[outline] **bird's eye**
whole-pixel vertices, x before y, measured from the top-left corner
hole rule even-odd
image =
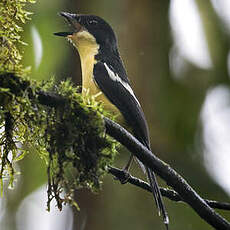
[[[90,20],[89,23],[91,25],[96,25],[98,22],[95,20]]]

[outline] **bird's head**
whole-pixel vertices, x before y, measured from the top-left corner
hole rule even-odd
[[[71,31],[69,32],[60,32],[54,33],[55,35],[60,36],[67,37],[78,49],[83,46],[88,47],[95,45],[98,45],[99,48],[110,49],[115,51],[117,46],[116,37],[114,32],[110,25],[104,20],[101,18],[97,16],[92,15],[76,14],[61,12],[60,15],[64,17],[70,25],[71,27]]]

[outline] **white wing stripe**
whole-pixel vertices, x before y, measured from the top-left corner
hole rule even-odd
[[[106,63],[103,63],[107,71],[110,78],[114,81],[116,81],[122,84],[122,85],[133,97],[136,101],[139,106],[140,106],[140,104],[135,95],[132,89],[129,84],[125,82],[120,78],[118,74],[116,74],[110,69]]]

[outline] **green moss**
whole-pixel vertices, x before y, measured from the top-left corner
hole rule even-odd
[[[73,191],[80,188],[87,188],[94,192],[98,191],[101,186],[103,176],[106,172],[106,166],[112,164],[116,153],[117,142],[105,134],[105,129],[103,119],[104,115],[112,117],[106,112],[104,112],[102,105],[89,95],[83,96],[79,93],[77,88],[72,85],[70,81],[66,81],[56,85],[51,81],[41,84],[22,79],[10,74],[0,75],[0,105],[1,111],[0,118],[0,126],[4,128],[4,132],[1,132],[0,137],[2,148],[0,179],[7,177],[13,182],[15,172],[14,163],[18,160],[23,159],[24,155],[29,153],[30,148],[36,149],[42,159],[47,162],[48,172],[48,209],[52,199],[56,199],[59,209],[61,209],[63,202],[76,205],[73,199]],[[52,107],[41,105],[37,95],[41,91],[59,95],[64,99],[64,103],[58,106]],[[60,197],[63,191],[65,191],[64,197]]]
[[[2,186],[2,179],[9,178],[11,188],[15,172],[14,163],[22,158],[28,151],[28,146],[32,145],[37,148],[40,153],[45,153],[45,147],[43,143],[42,145],[37,141],[40,134],[41,136],[45,129],[47,114],[39,103],[37,103],[36,94],[34,88],[41,88],[35,85],[35,83],[27,81],[10,74],[0,75],[0,127],[2,128],[2,132],[0,132],[1,153],[0,176]],[[25,144],[27,147],[23,148]]]
[[[47,128],[46,138],[49,148],[49,165],[48,169],[49,179],[49,189],[48,187],[49,200],[51,201],[53,197],[60,197],[63,187],[67,192],[68,196],[63,199],[58,199],[58,206],[61,210],[61,205],[63,202],[72,202],[72,193],[75,189],[84,187],[96,192],[100,188],[102,176],[106,173],[106,166],[112,163],[116,154],[116,150],[117,143],[105,134],[105,129],[103,119],[103,110],[102,105],[89,96],[83,96],[79,93],[77,93],[77,88],[74,88],[70,82],[66,81],[56,87],[56,91],[65,98],[67,99],[65,105],[56,109],[52,116]]]
[[[23,30],[21,25],[25,23],[28,20],[31,13],[24,9],[27,3],[33,3],[36,1],[30,0],[2,0],[0,3],[0,73],[11,72],[19,73],[24,74],[29,71],[21,65],[22,53],[18,48],[19,44],[26,45],[22,40],[20,35]]]

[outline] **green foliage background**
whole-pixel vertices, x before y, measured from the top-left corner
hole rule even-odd
[[[88,0],[66,1],[61,0],[53,1],[40,0],[35,4],[31,5],[29,10],[34,12],[32,19],[24,28],[23,38],[29,45],[24,48],[25,52],[23,62],[25,66],[32,66],[31,75],[35,80],[42,79],[48,79],[53,75],[59,79],[71,77],[74,83],[81,83],[80,66],[77,51],[62,39],[54,37],[52,33],[66,28],[61,18],[57,17],[57,12],[62,11],[96,14],[106,19],[113,27],[117,34],[121,53],[133,87],[144,109],[150,127],[152,148],[157,155],[168,163],[184,176],[197,191],[206,198],[228,201],[229,197],[225,193],[207,173],[203,164],[202,149],[197,140],[201,131],[199,120],[202,106],[208,89],[222,84],[229,87],[229,77],[227,66],[229,47],[229,34],[213,7],[210,0],[205,1],[199,0],[195,1],[201,17],[206,38],[213,65],[213,69],[201,69],[183,57],[187,69],[176,79],[169,66],[169,54],[174,43],[171,32],[169,18],[169,9],[170,1],[136,0],[115,1],[109,0],[92,1]],[[165,229],[155,210],[151,195],[127,185],[121,186],[109,176],[105,180],[102,192],[96,196],[85,190],[77,191],[76,196],[80,206],[88,214],[85,229]],[[8,221],[6,215],[4,225],[6,229],[16,229],[14,217],[19,204],[27,195],[46,182],[46,172],[44,163],[39,164],[39,159],[34,150],[20,162],[20,170],[24,178],[18,183],[17,194],[7,191]],[[171,229],[213,229],[202,220],[186,205],[165,200],[171,223]],[[35,68],[34,60],[36,56],[31,37],[31,29],[33,25],[38,31],[43,45],[43,54],[40,66]],[[122,149],[116,162],[117,166],[123,166],[130,155]],[[81,221],[81,212],[76,214],[73,229],[78,228]],[[138,167],[134,165],[133,173],[141,177],[143,176]],[[229,212],[221,211],[223,216],[230,220]],[[1,40],[1,48],[5,43]]]

